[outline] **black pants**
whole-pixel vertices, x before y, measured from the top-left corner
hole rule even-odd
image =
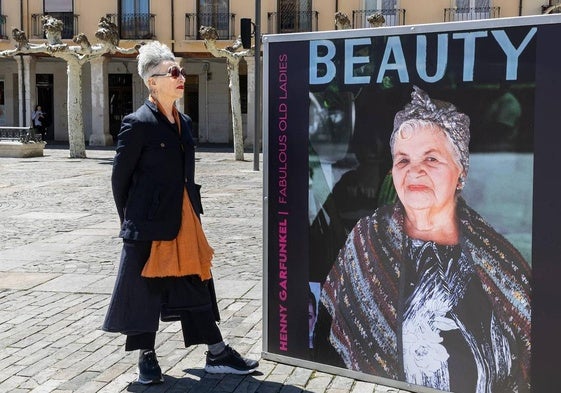
[[[40,126],[35,126],[35,135],[41,135],[43,141],[44,139],[45,141],[47,132],[46,127]]]
[[[185,315],[181,318],[181,322],[185,345],[189,346],[193,336],[200,332],[205,332],[205,337],[201,340],[206,342],[208,345],[215,344],[223,341],[222,335],[212,314],[208,312],[190,312],[189,315]],[[148,332],[139,334],[127,335],[125,346],[125,351],[133,351],[139,349],[155,349],[156,332]]]

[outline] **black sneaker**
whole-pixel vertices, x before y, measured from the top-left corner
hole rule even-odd
[[[146,351],[141,351],[138,365],[139,373],[137,381],[142,384],[148,385],[153,384],[158,384],[163,383],[164,379],[162,375],[161,369],[158,363],[155,351],[151,350],[144,350]]]
[[[223,352],[217,355],[213,355],[207,351],[205,371],[209,373],[218,374],[218,373],[241,374],[249,374],[256,370],[258,366],[258,362],[257,361],[244,358],[236,351],[227,345]]]

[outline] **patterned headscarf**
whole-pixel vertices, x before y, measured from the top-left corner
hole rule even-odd
[[[406,121],[414,119],[428,121],[437,125],[444,130],[459,153],[459,159],[466,175],[469,167],[469,151],[470,129],[469,131],[470,119],[466,114],[459,112],[453,104],[443,101],[431,99],[426,92],[416,86],[412,86],[414,90],[411,94],[412,101],[406,105],[403,110],[396,113],[394,120],[394,126],[390,141],[392,148],[395,141],[395,135],[402,124]]]

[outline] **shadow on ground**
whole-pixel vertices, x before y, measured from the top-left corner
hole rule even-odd
[[[184,371],[187,375],[183,378],[172,377],[164,374],[164,384],[152,385],[148,386],[133,382],[128,386],[127,391],[138,393],[144,392],[155,393],[187,392],[200,393],[230,393],[228,392],[274,393],[282,391],[284,393],[312,393],[309,391],[295,386],[274,382],[256,379],[264,374],[257,371],[250,375],[214,374],[208,374],[202,369],[185,369]]]

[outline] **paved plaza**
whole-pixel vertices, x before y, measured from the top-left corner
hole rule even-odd
[[[161,323],[156,349],[165,377],[165,384],[149,387],[135,383],[138,353],[125,353],[123,335],[104,333],[100,330],[117,271],[121,242],[117,236],[119,224],[110,189],[110,176],[114,149],[87,149],[87,159],[69,159],[67,147],[48,146],[42,158],[0,158],[0,392],[66,393],[159,392],[317,392],[346,393],[401,392],[405,391],[262,359],[257,373],[248,376],[214,375],[204,373],[205,346],[184,347],[179,323]],[[197,152],[196,182],[203,185],[202,196],[205,213],[201,220],[210,243],[215,249],[214,272],[222,320],[220,326],[226,340],[243,355],[256,359],[262,356],[262,277],[263,211],[262,200],[263,164],[254,172],[253,153],[246,153],[246,161],[234,161],[234,153],[201,148]]]

